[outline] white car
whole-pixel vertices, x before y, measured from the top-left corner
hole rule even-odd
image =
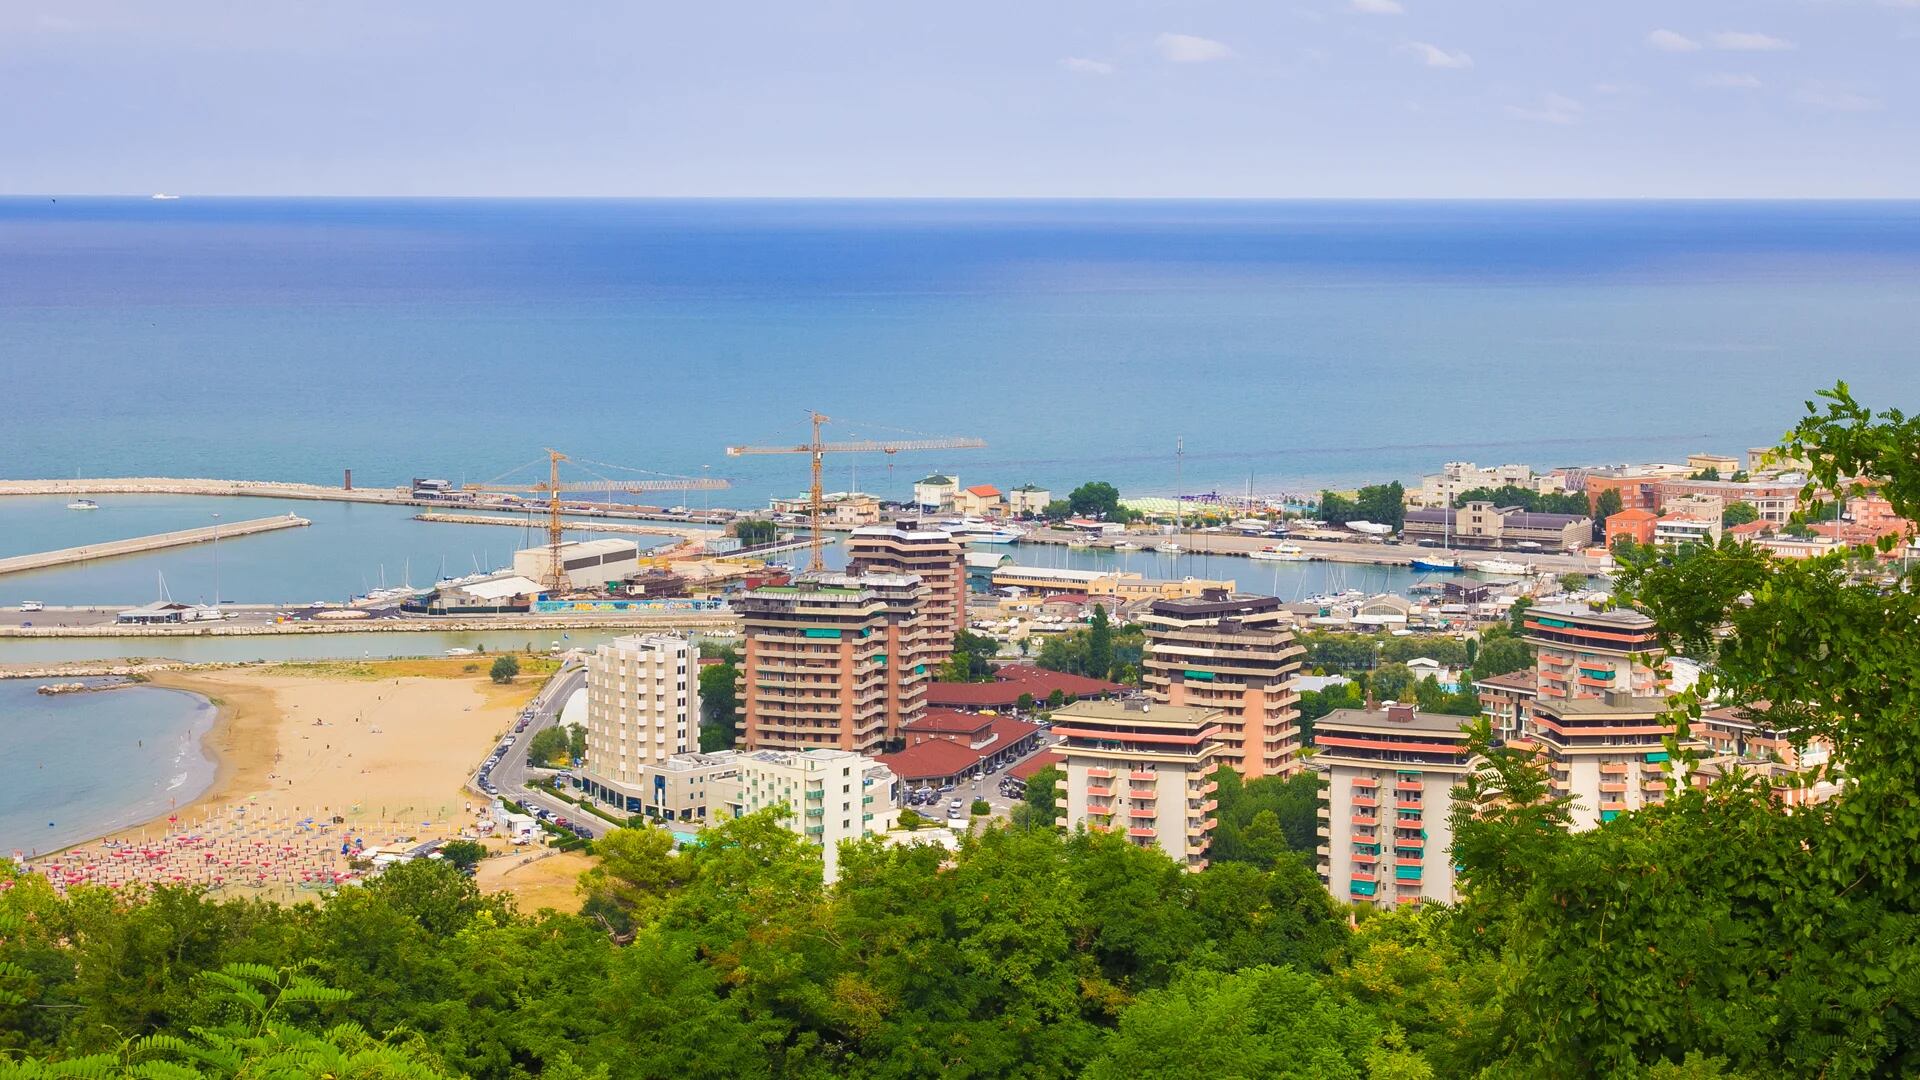
[[[23,601],[18,608],[22,612],[39,612],[44,610],[44,603],[37,601]]]

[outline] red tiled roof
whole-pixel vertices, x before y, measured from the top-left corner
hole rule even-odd
[[[990,683],[962,683],[934,682],[929,685],[926,697],[927,705],[954,708],[989,708],[1014,706],[1022,693],[1030,694],[1035,700],[1044,700],[1055,690],[1082,698],[1108,696],[1125,690],[1120,684],[1047,670],[1024,664],[1005,664],[996,669],[997,681]]]
[[[966,489],[967,493],[975,496],[984,497],[999,497],[1001,494],[998,489],[990,485],[978,485]]]
[[[969,770],[978,764],[980,756],[963,745],[943,740],[929,740],[896,753],[879,755],[876,760],[885,765],[904,781],[948,778]]]
[[[1724,530],[1726,534],[1736,536],[1757,536],[1772,527],[1772,523],[1762,520],[1754,521],[1728,527]]]
[[[928,709],[921,718],[903,726],[902,731],[910,733],[967,734],[988,728],[995,718],[948,709]]]
[[[1061,754],[1054,751],[1045,751],[1031,757],[1008,771],[1007,775],[1023,781],[1029,780],[1036,773],[1050,766],[1059,767],[1064,760]]]
[[[1022,739],[1029,737],[1039,730],[1038,725],[1009,716],[992,717],[992,732],[996,739],[986,748],[990,753],[997,753]]]

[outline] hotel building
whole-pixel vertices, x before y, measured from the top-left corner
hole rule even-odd
[[[754,588],[734,605],[743,618],[744,643],[738,694],[743,705],[740,728],[745,749],[802,750],[828,748],[860,753],[878,753],[900,742],[902,728],[921,715],[931,674],[930,641],[920,610],[924,590],[921,580],[913,575],[816,573],[798,576],[789,584]]]
[[[1313,739],[1319,752],[1313,761],[1326,783],[1320,807],[1318,873],[1336,899],[1386,908],[1424,900],[1452,903],[1456,899],[1455,872],[1451,854],[1451,790],[1472,767],[1461,716],[1421,713],[1411,705],[1390,704],[1381,709],[1338,709],[1316,721]]]
[[[1289,628],[1292,617],[1277,598],[1212,590],[1198,597],[1155,601],[1139,621],[1146,633],[1141,675],[1148,695],[1158,703],[1220,710],[1219,758],[1247,779],[1292,773],[1299,765],[1298,699],[1293,684],[1304,650],[1297,645]]]
[[[1065,794],[1064,826],[1123,832],[1135,845],[1158,848],[1191,870],[1204,869],[1216,818],[1215,784],[1208,775],[1218,768],[1222,714],[1219,710],[1156,704],[1144,700],[1112,701],[1079,701],[1054,712],[1052,735],[1064,740],[1052,749],[1061,755]]]
[[[698,749],[699,704],[696,656],[687,639],[673,634],[648,634],[622,637],[599,646],[586,661],[586,761],[581,773],[599,799],[638,812],[649,794],[643,784],[643,768]]]

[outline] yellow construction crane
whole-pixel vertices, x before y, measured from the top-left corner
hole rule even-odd
[[[892,455],[900,452],[942,449],[978,449],[988,445],[978,438],[927,438],[885,441],[869,440],[828,443],[821,440],[821,427],[832,418],[816,412],[809,412],[812,428],[811,443],[794,446],[732,446],[725,448],[728,456],[768,454],[807,454],[811,456],[810,515],[810,570],[817,571],[825,568],[821,525],[822,507],[822,458],[827,453],[876,452]]]
[[[548,503],[548,544],[550,556],[549,576],[546,585],[555,593],[567,591],[569,583],[560,551],[563,531],[561,493],[606,491],[639,492],[721,490],[731,486],[726,479],[690,478],[667,478],[647,480],[623,480],[599,479],[583,481],[561,481],[559,474],[560,463],[571,460],[565,453],[548,448],[549,477],[546,481],[527,484],[493,482],[462,485],[462,490],[546,495]]]

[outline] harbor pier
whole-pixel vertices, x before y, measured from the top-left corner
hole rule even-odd
[[[30,571],[112,557],[139,554],[169,548],[242,537],[310,525],[310,520],[289,514],[109,541],[0,559],[0,575]]]

